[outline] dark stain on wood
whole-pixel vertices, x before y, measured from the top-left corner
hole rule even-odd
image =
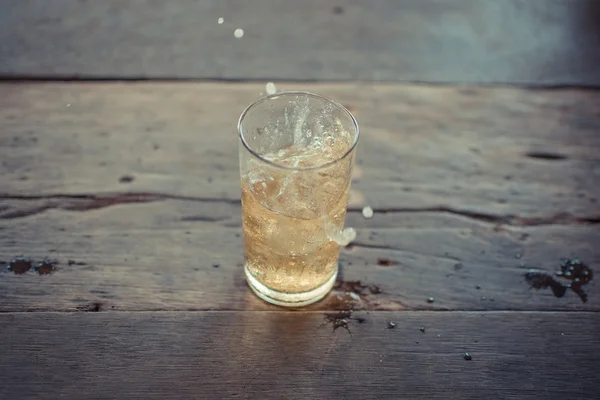
[[[84,305],[76,307],[77,311],[88,312],[98,312],[102,311],[103,307],[102,303],[98,302],[93,302],[86,305]]]
[[[564,260],[561,264],[561,270],[556,272],[556,276],[558,276],[570,280],[569,286],[580,298],[583,303],[587,302],[587,295],[582,287],[590,282],[593,278],[593,271],[585,264],[577,258],[574,258],[569,260]]]
[[[398,261],[390,259],[384,258],[378,258],[377,261],[377,265],[382,266],[392,266],[400,264],[398,262]]]
[[[364,296],[368,294],[377,294],[382,292],[380,288],[376,285],[365,285],[358,281],[345,281],[339,278],[334,287],[334,291],[342,291],[343,295],[339,294],[331,297],[327,306],[339,311],[332,313],[325,313],[325,323],[331,323],[334,331],[341,327],[345,329],[351,334],[348,324],[352,321],[362,324],[367,320],[363,317],[353,316],[354,308],[359,303],[361,308],[369,301]]]
[[[8,264],[8,270],[18,275],[24,274],[32,268],[33,264],[31,260],[24,257],[20,256],[15,258]]]
[[[360,296],[367,294],[367,289],[370,294],[378,294],[383,292],[381,288],[377,285],[373,284],[369,285],[362,284],[361,281],[348,281],[338,280],[334,286],[334,290],[339,290],[339,291],[356,293]]]
[[[333,331],[335,331],[339,328],[344,328],[348,333],[352,334],[349,328],[350,321],[355,321],[360,324],[366,322],[366,318],[360,317],[356,317],[352,315],[354,311],[352,310],[343,310],[338,312],[332,313],[324,313],[325,320],[325,324],[331,323]]]
[[[583,303],[587,302],[588,297],[582,287],[593,279],[593,270],[576,258],[570,260],[566,260],[561,263],[561,270],[556,272],[555,275],[568,281],[567,283],[563,283],[556,279],[546,272],[538,270],[530,270],[524,274],[526,280],[532,288],[541,289],[551,288],[553,294],[557,297],[563,297],[569,288],[578,295]]]
[[[37,265],[34,268],[36,272],[40,275],[46,275],[54,273],[57,269],[56,264],[58,264],[58,261],[54,259],[45,259]]]
[[[550,152],[534,151],[530,151],[532,152],[527,152],[525,155],[530,158],[552,161],[564,160],[568,158],[568,156],[558,153]]]
[[[119,180],[120,183],[130,183],[134,181],[135,177],[134,177],[131,175],[124,175],[120,177]]]
[[[216,217],[212,217],[204,215],[194,215],[190,216],[185,216],[181,218],[181,221],[188,222],[196,222],[200,221],[205,222],[216,222],[221,221],[229,218]]]

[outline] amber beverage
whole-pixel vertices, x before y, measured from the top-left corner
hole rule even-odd
[[[337,275],[340,244],[345,244],[347,236],[343,229],[356,145],[358,140],[358,126],[350,112],[338,103],[314,94],[303,92],[281,92],[258,100],[243,112],[238,125],[240,140],[239,146],[245,259],[245,272],[249,285],[258,296],[271,303],[284,306],[297,307],[317,302],[331,290]]]

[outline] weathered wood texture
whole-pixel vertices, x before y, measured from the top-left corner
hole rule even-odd
[[[129,399],[234,398],[278,399],[396,399],[400,398],[447,399],[590,399],[597,398],[597,367],[600,362],[600,316],[596,313],[475,313],[461,312],[439,313],[395,313],[375,312],[361,315],[367,321],[350,325],[352,336],[342,329],[333,332],[321,313],[257,312],[151,313],[34,313],[0,314],[0,398],[7,399],[50,398],[81,399],[125,398]],[[397,322],[397,329],[385,329],[390,318]],[[462,359],[465,352],[471,353],[472,361]]]
[[[90,1],[2,0],[0,4],[0,74],[5,77],[104,78],[200,78],[310,80],[351,80],[510,83],[534,85],[600,85],[600,6],[596,0],[374,0],[313,0],[298,2],[247,1],[145,0],[126,2],[116,0]],[[233,33],[237,27],[245,30],[243,38],[235,39]],[[219,17],[226,19],[223,25],[216,24]]]
[[[59,271],[50,275],[0,273],[0,311],[101,309],[134,310],[274,309],[251,296],[243,279],[236,127],[238,113],[264,89],[258,84],[99,84],[0,84],[0,197],[0,261],[21,254],[39,259],[47,256],[59,259]],[[570,291],[564,298],[554,298],[549,291],[530,291],[522,276],[528,267],[556,270],[561,257],[579,256],[593,268],[600,263],[599,195],[600,93],[593,91],[431,87],[407,85],[364,85],[354,84],[288,85],[284,87],[316,91],[340,100],[354,111],[363,130],[347,225],[359,228],[356,245],[342,253],[343,280],[379,286],[384,292],[376,295],[364,288],[360,302],[347,297],[344,286],[312,309],[336,309],[351,300],[356,308],[388,310],[417,309],[514,309],[525,310],[600,309],[600,288],[595,279],[588,286],[589,300],[585,305]],[[365,221],[359,211],[365,203],[374,207],[376,217]],[[380,258],[398,261],[394,266],[377,265]],[[128,184],[119,181],[125,174],[134,179]],[[68,265],[68,259],[87,264]],[[425,302],[432,295],[435,303]]]

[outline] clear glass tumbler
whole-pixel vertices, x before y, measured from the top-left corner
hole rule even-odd
[[[337,277],[340,246],[348,242],[343,228],[359,130],[355,118],[345,107],[327,98],[307,92],[281,92],[260,99],[251,105],[242,113],[238,125],[240,144],[239,148],[245,259],[245,272],[249,285],[258,296],[271,303],[284,306],[297,307],[313,303],[324,297],[332,288]]]

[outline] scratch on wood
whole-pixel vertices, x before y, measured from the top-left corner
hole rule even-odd
[[[445,206],[433,206],[435,207],[413,208],[376,208],[377,214],[394,213],[444,213],[451,214],[486,223],[491,223],[497,225],[524,226],[558,225],[581,224],[596,224],[600,223],[600,216],[577,217],[569,213],[564,212],[548,216],[524,217],[512,214],[500,215],[464,210],[460,210]],[[362,209],[354,208],[349,208],[347,212],[362,212]]]
[[[352,246],[358,248],[372,249],[379,250],[385,250],[403,253],[429,257],[444,260],[450,260],[455,262],[462,261],[458,258],[447,255],[441,256],[433,254],[427,254],[409,250],[405,249],[401,249],[393,246],[365,243],[358,241],[354,241],[356,242],[352,242]],[[396,261],[396,264],[391,264],[387,266],[396,265],[402,265]]]
[[[568,158],[566,155],[558,153],[550,152],[534,151],[532,151],[525,154],[525,155],[530,158],[552,161],[564,160]]]
[[[170,199],[211,203],[223,203],[238,205],[242,202],[238,199],[212,198],[205,198],[157,193],[130,193],[89,194],[78,194],[66,195],[62,194],[46,195],[13,195],[0,193],[0,201],[21,201],[25,202],[24,206],[7,205],[1,208],[0,219],[12,219],[25,217],[37,214],[50,209],[58,209],[70,211],[88,211],[115,205],[126,204],[145,203]],[[578,217],[566,212],[563,212],[548,216],[524,217],[512,214],[500,215],[476,211],[462,210],[442,205],[438,206],[415,208],[376,208],[377,214],[393,213],[447,213],[486,223],[498,225],[523,226],[593,224],[600,224],[600,215]],[[358,191],[350,190],[350,196],[348,212],[362,212],[362,208],[357,208],[364,203],[364,196]],[[26,202],[37,202],[31,205]]]
[[[191,216],[185,216],[180,219],[181,221],[188,222],[216,222],[223,221],[229,219],[229,217],[211,217],[199,215],[193,215]],[[238,226],[240,225],[236,225],[236,227]]]
[[[102,303],[98,302],[93,302],[91,303],[86,305],[80,306],[75,307],[78,311],[89,312],[98,312],[102,311]]]
[[[65,195],[61,194],[47,195],[20,195],[0,194],[0,200],[9,201],[24,202],[22,204],[5,206],[0,213],[0,219],[10,219],[21,218],[41,213],[50,209],[58,209],[70,211],[86,211],[98,209],[115,205],[125,204],[146,203],[170,199],[214,203],[222,202],[236,205],[241,203],[239,199],[200,198],[156,193],[110,193],[108,194],[81,194]]]

